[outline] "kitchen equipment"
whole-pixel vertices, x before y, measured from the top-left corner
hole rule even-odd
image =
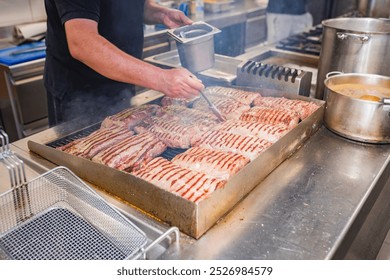
[[[188,69],[192,72],[197,72],[205,70],[214,66],[215,61],[214,52],[214,34],[220,33],[220,30],[204,22],[196,22],[191,25],[181,27],[172,30],[168,30],[168,34],[173,37],[176,41],[180,59],[182,66]]]
[[[208,198],[198,203],[194,203],[138,178],[129,173],[123,172],[95,162],[65,153],[54,148],[69,143],[73,139],[78,138],[78,134],[84,135],[82,129],[50,143],[40,143],[29,141],[28,146],[30,150],[57,164],[66,166],[78,174],[79,176],[145,211],[158,219],[178,227],[183,232],[195,238],[199,238],[259,183],[282,162],[292,154],[321,126],[323,115],[324,101],[317,100],[291,94],[278,92],[273,92],[272,96],[281,96],[298,99],[309,100],[319,105],[319,109],[303,121],[296,127],[265,151],[261,155],[230,178],[224,188],[217,190]],[[84,129],[99,129],[100,123],[95,126]],[[240,88],[249,91],[255,90],[250,88]],[[181,152],[169,149],[177,154]],[[264,93],[266,97],[271,93]],[[161,156],[166,157],[165,153]]]
[[[390,88],[390,77],[380,76],[382,75],[349,73],[348,74],[338,73],[331,73],[324,82],[326,103],[324,118],[324,122],[327,127],[334,132],[347,138],[363,142],[374,143],[390,143],[390,102],[389,98],[384,98],[380,101],[374,101],[359,99],[344,95],[334,90],[335,86],[351,84],[365,86],[379,86],[388,89]]]
[[[0,196],[0,255],[8,259],[39,260],[66,259],[128,259],[137,254],[146,245],[147,237],[127,219],[109,205],[90,188],[79,179],[69,170],[63,167],[58,167],[47,172],[27,183],[17,186]],[[28,196],[21,196],[27,192]]]
[[[237,80],[236,84],[240,86],[245,86],[257,88],[277,90],[306,96],[310,96],[310,89],[311,85],[312,73],[308,71],[300,70],[293,68],[253,61],[249,60],[241,63],[237,68]]]
[[[315,97],[321,99],[324,97],[324,81],[328,72],[335,71],[341,71],[345,73],[362,73],[377,74],[386,76],[390,76],[390,68],[385,61],[390,61],[390,21],[371,18],[336,18],[323,21],[323,34],[317,81],[317,85]]]
[[[229,10],[233,8],[233,0],[204,0],[204,8],[205,12],[211,13],[215,13],[224,12]]]
[[[0,163],[4,164],[10,174],[11,186],[10,190],[0,195],[0,259],[39,260],[64,259],[127,259],[141,252],[147,241],[146,235],[117,211],[106,203],[101,197],[65,167],[57,167],[27,182],[23,162],[9,149],[8,136],[4,131],[0,130]]]
[[[382,18],[389,18],[390,16],[390,1],[388,0],[359,0],[358,3],[358,8],[361,13],[365,16],[369,17]]]
[[[9,66],[45,57],[46,56],[45,47],[45,42],[33,42],[35,43],[24,44],[20,46],[12,47],[0,50],[0,64],[3,64]]]
[[[220,112],[217,108],[208,98],[203,91],[200,91],[201,96],[202,96],[207,103],[210,109],[215,116],[217,116],[218,119],[222,121],[225,121],[226,119]]]

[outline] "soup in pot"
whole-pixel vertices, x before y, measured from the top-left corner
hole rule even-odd
[[[361,84],[345,83],[347,84],[332,85],[331,90],[344,95],[354,98],[364,100],[374,101],[378,102],[384,98],[390,98],[390,88],[386,88],[382,86]]]

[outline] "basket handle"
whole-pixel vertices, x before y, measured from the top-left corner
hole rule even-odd
[[[141,252],[134,256],[133,259],[138,259],[141,257],[144,259],[146,259],[146,253],[152,249],[152,248],[160,243],[165,239],[169,237],[169,235],[174,234],[175,236],[175,242],[177,243],[179,242],[180,234],[179,235],[180,232],[178,228],[176,227],[171,227],[151,243],[145,248],[141,249]]]

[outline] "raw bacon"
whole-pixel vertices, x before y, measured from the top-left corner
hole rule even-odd
[[[236,173],[248,163],[249,159],[241,155],[233,153],[215,150],[212,150],[199,147],[192,147],[183,153],[179,154],[172,159],[173,163],[182,167],[185,168],[204,173],[212,177],[218,178],[223,180],[227,180],[230,176]]]
[[[145,133],[130,137],[129,137],[114,145],[102,151],[92,158],[92,161],[104,164],[108,166],[119,170],[130,171],[142,167],[144,164],[165,151],[166,145],[159,140],[150,133]]]
[[[147,181],[161,188],[176,194],[184,198],[194,202],[198,202],[208,197],[215,190],[224,186],[226,182],[218,179],[209,177],[203,173],[197,172],[178,166],[171,162],[161,157],[157,157],[149,162],[149,163],[139,170],[133,172],[134,175]]]

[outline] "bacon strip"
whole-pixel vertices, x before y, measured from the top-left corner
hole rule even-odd
[[[279,125],[283,125],[289,130],[293,128],[298,124],[299,120],[299,116],[295,112],[284,109],[280,109],[264,107],[252,107],[249,111],[245,112],[240,116],[240,120],[252,122],[258,122],[266,124]]]
[[[153,116],[160,114],[162,109],[159,105],[151,104],[147,104],[137,107],[129,108],[122,111],[114,115],[106,117],[102,122],[101,127],[105,127],[105,128],[113,126],[124,126],[130,129],[142,122],[144,120]]]
[[[135,127],[134,130],[139,133],[146,131],[153,133],[156,137],[165,143],[168,147],[175,148],[190,148],[191,139],[195,138],[201,131],[198,126],[194,125],[183,125],[178,121],[173,119],[169,120],[162,120],[155,118],[150,120],[150,125],[148,122],[145,126]]]
[[[122,127],[112,127],[110,128],[101,128],[87,136],[83,138],[78,139],[64,146],[57,148],[63,151],[73,155],[83,157],[89,159],[91,158],[101,151],[121,141],[121,140],[132,136],[134,133],[126,128]]]
[[[92,158],[92,161],[103,164],[116,169],[121,170],[130,171],[139,168],[152,159],[165,151],[166,145],[160,141],[150,133],[145,133],[130,137],[129,137],[114,145],[102,151]]]
[[[241,103],[248,105],[252,104],[253,101],[260,96],[261,96],[259,93],[251,92],[238,89],[225,87],[218,86],[214,86],[212,87],[207,87],[205,90],[208,94],[213,95],[219,95],[226,96],[232,98]]]
[[[226,119],[239,119],[242,113],[249,110],[250,106],[242,103],[232,98],[225,96],[211,95],[207,95],[210,100],[217,108]],[[195,109],[207,112],[210,112],[207,102],[203,98],[194,102],[193,107]]]
[[[204,173],[213,177],[218,178],[223,180],[227,180],[230,176],[236,173],[248,163],[249,159],[241,155],[228,152],[207,149],[199,147],[193,147],[183,153],[179,154],[172,159],[173,163],[182,167],[185,168]]]
[[[230,133],[242,135],[244,136],[249,135],[254,136],[272,143],[276,142],[279,139],[286,134],[289,130],[283,126],[259,123],[260,122],[252,122],[237,120],[227,120],[227,121],[219,125],[215,128],[216,130],[225,131]]]
[[[251,136],[244,136],[221,131],[209,131],[211,132],[204,133],[200,139],[193,141],[192,146],[195,146],[210,149],[216,149],[221,151],[225,151],[239,154],[250,159],[250,160],[254,160],[260,153],[273,144],[263,139]]]
[[[257,106],[274,108],[291,110],[295,112],[299,115],[300,119],[302,120],[306,118],[320,107],[314,103],[301,100],[297,100],[291,99],[275,97],[259,97],[254,100],[254,105]]]
[[[189,170],[176,165],[169,161],[160,157],[157,157],[149,162],[146,166],[132,173],[134,175],[147,181],[161,188],[181,196],[186,199],[196,203],[208,197],[215,190],[224,186],[226,182],[218,179],[209,177],[202,173]]]

